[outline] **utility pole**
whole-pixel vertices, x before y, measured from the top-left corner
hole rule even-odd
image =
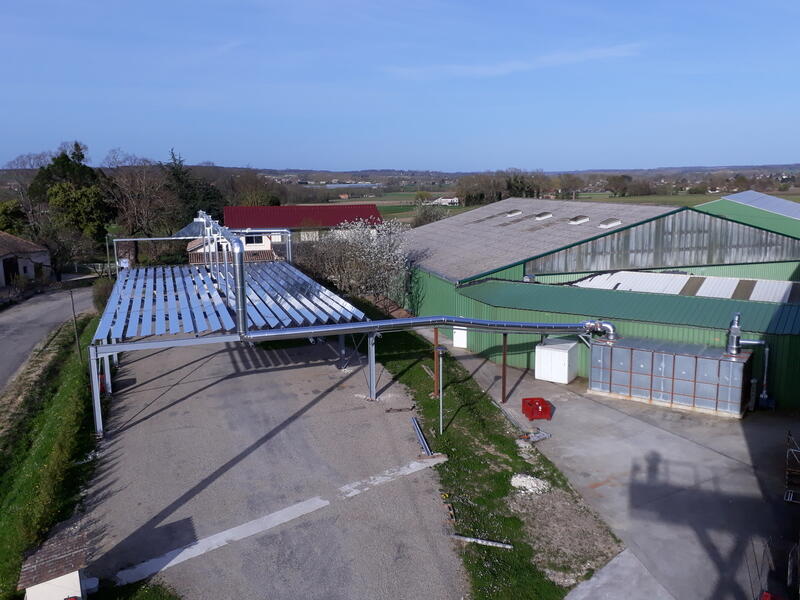
[[[69,292],[71,300],[72,312],[72,316],[75,338],[76,347],[79,355],[80,360],[82,363],[82,352],[80,347],[80,343],[77,325],[77,321],[76,316],[74,302],[73,290],[70,288]]]

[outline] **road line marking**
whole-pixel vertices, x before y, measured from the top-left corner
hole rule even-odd
[[[369,489],[386,483],[403,476],[409,475],[429,467],[446,461],[447,457],[443,455],[438,455],[426,460],[414,461],[406,465],[389,469],[382,473],[363,480],[347,484],[338,489],[344,498],[349,498],[357,495]]]
[[[224,546],[231,542],[243,539],[258,534],[315,511],[328,506],[330,502],[319,497],[315,497],[224,531],[199,540],[193,544],[174,550],[156,558],[150,559],[132,567],[120,571],[115,578],[118,584],[126,584],[142,580],[155,574],[165,569]]]
[[[161,556],[147,560],[131,567],[119,571],[115,577],[117,585],[132,583],[150,577],[161,571],[236,541],[261,533],[330,505],[330,501],[318,497],[314,497],[224,531],[201,539],[194,543],[171,551]],[[350,483],[339,488],[340,498],[349,498],[375,487],[446,461],[447,457],[443,455],[437,455],[428,459],[413,461],[404,466],[391,468],[379,474],[363,480]]]

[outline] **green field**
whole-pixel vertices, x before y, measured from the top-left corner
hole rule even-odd
[[[719,197],[718,195],[700,194],[658,195],[635,196],[625,197],[613,197],[605,191],[601,193],[582,193],[576,200],[581,201],[619,203],[652,204],[671,206],[693,206],[714,200]]]

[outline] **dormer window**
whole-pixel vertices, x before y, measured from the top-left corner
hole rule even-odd
[[[589,221],[589,217],[585,215],[579,215],[574,217],[569,220],[569,224],[576,225],[585,223]]]
[[[551,212],[540,212],[535,215],[535,221],[539,221],[551,218],[553,216]]]

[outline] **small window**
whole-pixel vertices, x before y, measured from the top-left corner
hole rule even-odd
[[[28,272],[28,267],[24,265],[23,266],[23,274],[27,274]]]
[[[535,215],[535,220],[539,221],[551,218],[553,216],[551,212],[540,212]]]
[[[262,244],[263,242],[263,236],[259,235],[252,235],[248,236],[245,236],[245,244],[248,245]]]
[[[614,227],[621,225],[621,220],[616,218],[610,218],[602,221],[598,226],[599,228],[606,229]]]
[[[507,213],[506,212],[506,217],[513,217],[518,216],[522,214],[522,211],[517,209],[518,210],[512,210]]]
[[[574,217],[569,220],[569,224],[571,224],[575,225],[584,223],[589,221],[589,217],[584,215],[579,215]]]

